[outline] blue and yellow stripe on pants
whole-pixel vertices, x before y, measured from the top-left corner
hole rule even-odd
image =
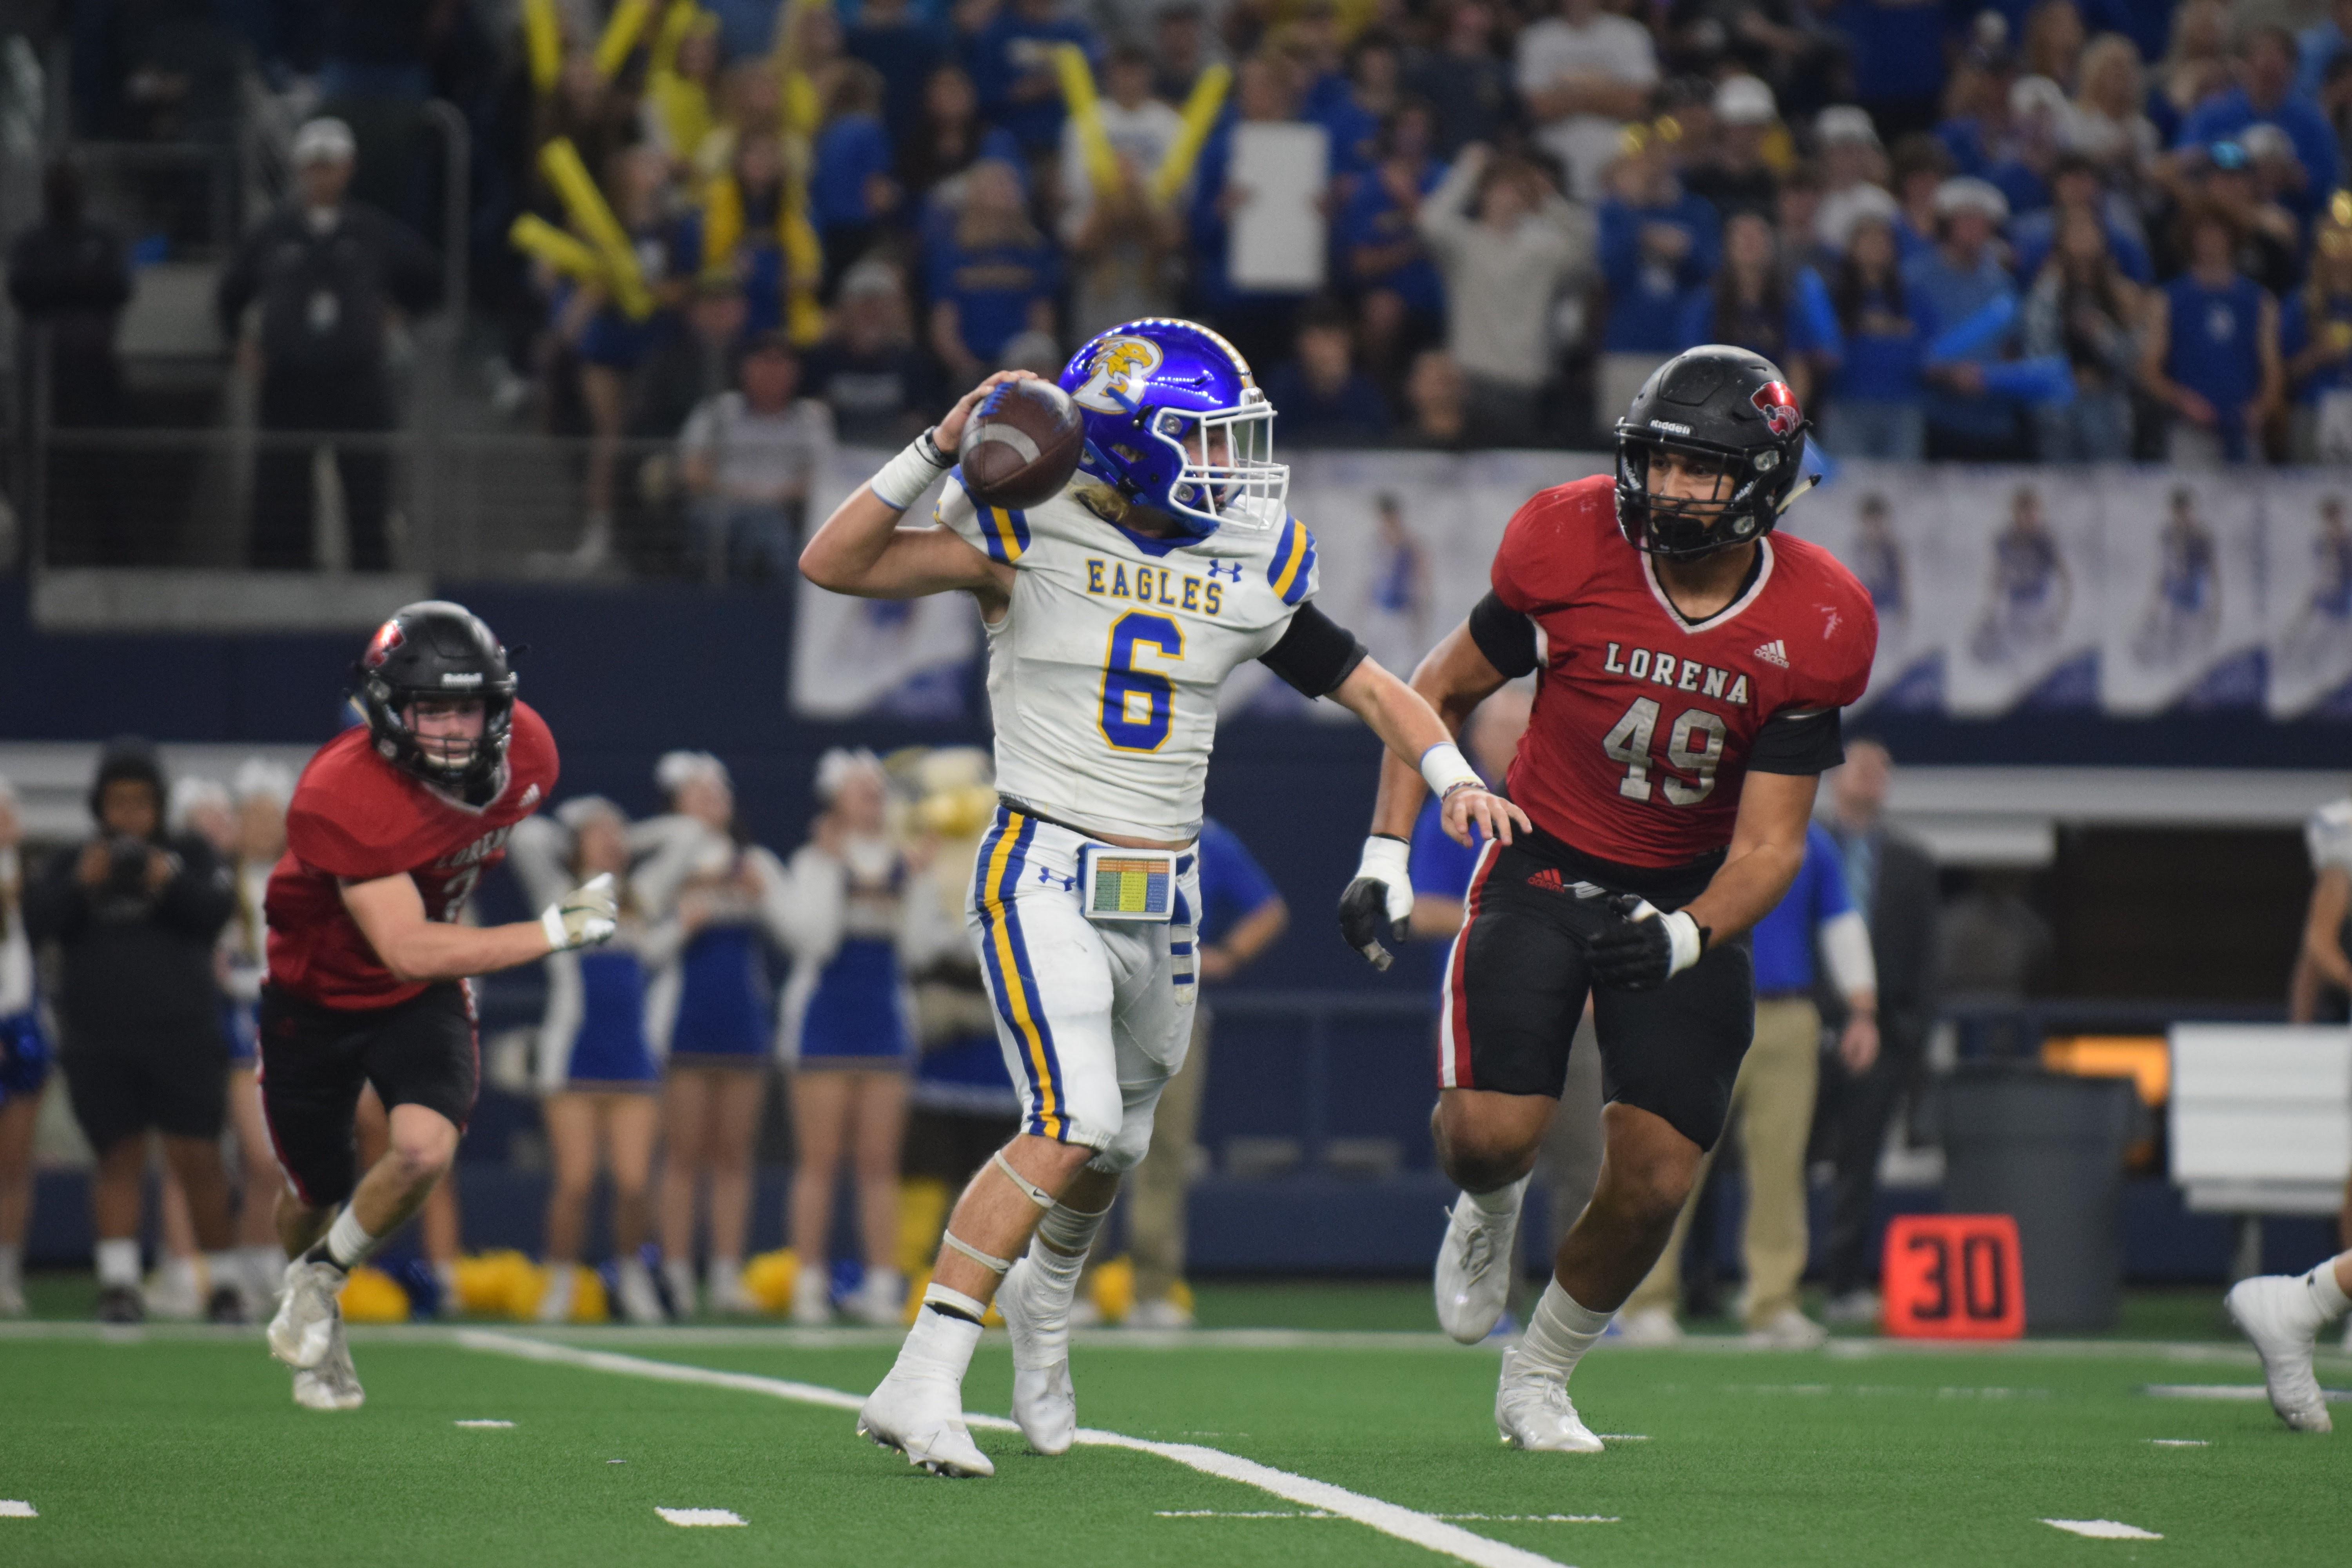
[[[1021,928],[1015,897],[1036,826],[1035,819],[1000,805],[997,820],[981,845],[976,865],[976,903],[982,921],[983,957],[998,1012],[1021,1045],[1030,1107],[1027,1130],[1034,1134],[1059,1140],[1065,1136],[1064,1093],[1060,1066]]]

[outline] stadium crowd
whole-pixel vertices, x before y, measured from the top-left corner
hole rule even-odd
[[[1434,447],[1590,444],[1656,363],[1705,340],[1750,346],[1787,366],[1834,457],[2233,462],[2352,455],[2352,195],[2338,195],[2352,109],[2352,6],[2008,0],[1992,9],[1858,0],[1683,0],[1644,6],[1511,0],[866,0],[279,5],[226,12],[291,114],[339,113],[356,130],[362,189],[424,227],[428,153],[390,134],[400,104],[446,96],[476,132],[475,292],[504,330],[507,400],[556,431],[735,446],[750,456],[688,466],[711,558],[772,565],[813,455],[828,440],[894,443],[988,368],[1055,369],[1086,337],[1125,318],[1179,313],[1216,325],[1257,365],[1291,444]],[[80,113],[92,127],[193,124],[140,98],[154,18],[125,3],[75,8]],[[588,550],[600,551],[616,496],[610,458],[591,467]],[[1321,148],[1320,178],[1269,173]]]

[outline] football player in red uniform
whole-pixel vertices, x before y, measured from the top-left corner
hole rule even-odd
[[[430,600],[403,607],[373,635],[355,671],[365,721],[321,747],[300,774],[287,816],[288,847],[266,889],[268,973],[259,1000],[260,1082],[267,1126],[289,1183],[278,1208],[278,1234],[290,1258],[282,1303],[268,1331],[272,1353],[296,1369],[295,1398],[312,1409],[354,1409],[363,1399],[344,1341],[336,1299],[348,1272],[417,1209],[448,1166],[476,1098],[479,1063],[468,978],[607,940],[614,930],[615,896],[607,875],[568,895],[536,920],[481,929],[457,921],[482,872],[502,860],[510,830],[546,801],[558,774],[557,749],[543,720],[515,699],[516,679],[490,628],[459,605]],[[356,1170],[352,1120],[363,1084],[372,1084],[389,1114],[389,1149],[363,1176]]]
[[[1507,679],[1538,673],[1533,716],[1509,770],[1507,790],[1535,826],[1482,849],[1444,980],[1435,1142],[1445,1171],[1462,1188],[1437,1264],[1435,1289],[1442,1326],[1465,1343],[1485,1338],[1503,1311],[1526,1180],[1561,1090],[1570,1044],[1590,993],[1609,1083],[1605,1160],[1596,1193],[1559,1248],[1555,1270],[1520,1345],[1505,1358],[1495,1417],[1505,1441],[1532,1450],[1599,1451],[1567,1395],[1568,1373],[1659,1257],[1703,1154],[1722,1133],[1734,1079],[1753,1032],[1754,979],[1746,933],[1780,900],[1801,866],[1818,775],[1842,760],[1840,710],[1864,692],[1877,636],[1869,595],[1824,550],[1771,533],[1799,492],[1805,421],[1782,374],[1760,355],[1715,344],[1681,353],[1650,378],[1617,426],[1617,471],[1540,492],[1512,518],[1491,570],[1491,592],[1419,667],[1412,684],[1454,726]],[[1373,833],[1340,907],[1342,931],[1378,963],[1412,911],[1405,851],[1423,792],[1409,765],[1383,765]]]

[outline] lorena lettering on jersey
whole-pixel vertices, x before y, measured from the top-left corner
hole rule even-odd
[[[1224,585],[1213,580],[1218,566],[1212,564],[1210,581],[1188,574],[1179,575],[1166,568],[1093,557],[1086,559],[1087,594],[1214,616],[1222,612]],[[1237,582],[1240,568],[1234,567]]]
[[[1649,681],[1685,692],[1693,692],[1736,706],[1748,705],[1750,693],[1747,676],[1656,650],[1637,647],[1625,654],[1618,642],[1608,642],[1603,668],[1604,672]]]
[[[476,865],[503,850],[512,832],[511,825],[496,828],[434,862],[436,868],[454,868]]]

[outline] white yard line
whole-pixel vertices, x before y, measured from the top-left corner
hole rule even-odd
[[[2262,1402],[2268,1398],[2266,1388],[2260,1384],[2239,1385],[2230,1384],[2183,1384],[2147,1385],[2142,1392],[2155,1397],[2235,1402]],[[2323,1398],[2329,1403],[2352,1403],[2352,1390],[2322,1389]]]
[[[1153,1454],[1211,1476],[1247,1485],[1302,1507],[1346,1518],[1398,1539],[1482,1568],[1561,1568],[1554,1560],[1484,1537],[1433,1516],[1203,1446],[1150,1441],[1103,1430],[1081,1428],[1076,1443]],[[862,1395],[814,1384],[593,1351],[504,1332],[460,1329],[454,1342],[466,1349],[647,1379],[725,1388],[853,1413],[864,1404]],[[969,1426],[993,1430],[1013,1429],[1005,1418],[966,1415]]]

